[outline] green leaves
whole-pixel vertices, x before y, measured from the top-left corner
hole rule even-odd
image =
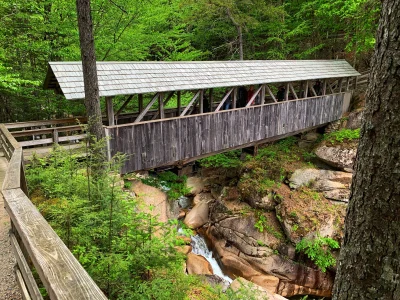
[[[296,246],[296,251],[305,253],[321,270],[322,272],[326,272],[327,268],[336,264],[336,259],[332,256],[331,250],[340,248],[339,243],[331,238],[327,237],[322,237],[318,235],[313,239],[309,239],[305,238],[300,241]]]

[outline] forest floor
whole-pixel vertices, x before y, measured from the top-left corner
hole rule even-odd
[[[15,259],[11,247],[9,237],[10,224],[10,220],[8,215],[4,208],[4,200],[0,192],[0,271],[0,299],[5,300],[17,300],[22,299],[21,294],[20,296],[19,288],[16,282],[15,275],[13,268],[15,264]],[[0,157],[0,189],[4,179],[5,171],[7,167],[7,163],[4,157]]]

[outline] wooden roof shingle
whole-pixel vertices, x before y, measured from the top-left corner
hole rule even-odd
[[[344,60],[280,60],[278,61],[205,61],[183,62],[97,62],[97,67],[100,96],[109,96],[169,91],[201,89],[270,83],[276,83],[296,81],[359,76],[360,74]],[[55,89],[58,85],[67,99],[84,99],[84,87],[81,62],[78,62],[50,62],[44,86],[49,89]]]

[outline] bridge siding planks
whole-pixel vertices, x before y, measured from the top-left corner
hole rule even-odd
[[[117,152],[122,152],[128,154],[128,159],[122,169],[122,173],[145,169],[149,169],[178,162],[212,153],[216,153],[265,140],[280,135],[285,135],[312,127],[322,125],[341,118],[344,93],[338,94],[264,105],[254,106],[247,108],[222,111],[216,113],[202,114],[169,119],[110,127],[108,129],[112,138],[110,142],[112,156]]]

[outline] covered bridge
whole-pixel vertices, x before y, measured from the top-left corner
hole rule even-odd
[[[119,152],[127,154],[128,158],[122,169],[122,173],[174,164],[178,165],[210,155],[228,150],[246,147],[292,135],[340,119],[349,107],[351,79],[359,75],[345,60],[295,60],[291,61],[218,61],[186,62],[97,62],[100,96],[105,96],[107,114],[105,132],[109,137],[108,148],[109,157]],[[84,88],[81,62],[50,62],[44,88],[54,89],[71,100],[84,98]],[[137,101],[137,111],[121,114],[130,101]],[[112,97],[123,95],[127,98],[116,110]],[[170,108],[171,101],[176,105]]]

